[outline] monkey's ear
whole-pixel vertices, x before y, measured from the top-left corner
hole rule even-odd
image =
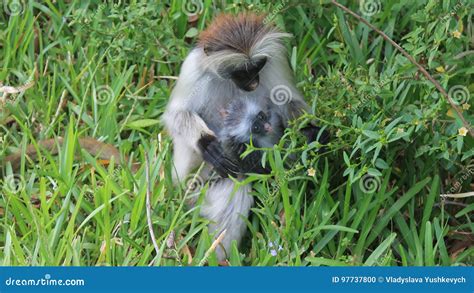
[[[221,109],[219,112],[222,119],[224,119],[228,117],[229,113],[229,111],[225,109]]]
[[[273,109],[271,109],[272,105],[271,107],[270,103],[267,103],[265,106],[266,113],[267,113],[271,114],[271,110]],[[269,100],[271,100],[269,96],[268,99]]]

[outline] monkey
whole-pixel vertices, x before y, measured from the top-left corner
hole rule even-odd
[[[284,129],[284,123],[280,114],[274,111],[271,104],[261,106],[256,99],[245,98],[233,101],[229,105],[226,110],[221,112],[224,122],[223,128],[219,134],[220,143],[224,151],[224,155],[236,162],[243,173],[269,173],[268,168],[263,168],[259,163],[263,152],[259,150],[255,150],[242,159],[242,155],[246,149],[246,145],[250,143],[257,148],[270,148],[277,143],[283,135]]]
[[[248,13],[243,13],[238,15],[220,14],[199,36],[197,45],[184,60],[178,79],[162,118],[165,128],[172,138],[173,144],[173,182],[179,182],[204,161],[210,164],[221,174],[232,174],[242,173],[241,167],[226,156],[218,139],[218,132],[223,126],[218,111],[234,100],[245,96],[275,102],[274,112],[282,116],[283,126],[287,127],[289,121],[311,110],[297,89],[293,78],[293,74],[288,62],[288,53],[283,41],[292,35],[280,31],[272,25],[264,23],[264,17]]]
[[[247,173],[270,173],[269,168],[264,168],[259,164],[262,157],[262,150],[254,150],[242,159],[247,145],[251,144],[258,149],[271,148],[280,142],[285,130],[283,117],[274,109],[275,105],[264,99],[265,104],[260,100],[253,98],[243,98],[232,101],[226,108],[220,111],[223,127],[218,134],[218,139],[223,149],[223,153],[237,164]],[[244,219],[248,217],[254,201],[250,193],[252,189],[251,184],[238,185],[231,179],[222,177],[216,180],[212,180],[206,193],[205,200],[201,207],[201,216],[210,220],[209,231],[220,233],[226,229],[226,232],[220,246],[215,250],[219,261],[224,261],[234,239],[239,244],[246,231],[246,225]],[[324,145],[329,140],[329,133],[325,130],[319,134],[322,129],[316,126],[310,131],[302,131],[308,141],[317,140]],[[238,181],[242,181],[246,176],[239,173],[236,177]]]
[[[84,138],[79,138],[78,141],[82,149],[86,150],[90,154],[104,160],[110,160],[113,156],[116,163],[121,164],[128,161],[128,157],[122,160],[118,149],[112,145],[97,140],[97,139],[90,137],[86,137]],[[35,145],[32,144],[27,145],[25,153],[21,151],[9,155],[4,158],[2,166],[5,167],[8,162],[10,163],[13,171],[17,171],[20,167],[22,156],[26,156],[34,161],[38,158],[38,153]],[[47,139],[38,141],[37,145],[39,149],[43,149],[54,155],[58,154],[59,150],[58,147],[64,144],[64,138],[58,138],[56,139]]]
[[[246,13],[236,15],[222,14],[216,17],[204,31],[200,33],[197,44],[190,52],[182,64],[178,78],[162,117],[163,126],[173,141],[172,179],[175,184],[184,182],[195,169],[204,163],[207,173],[202,176],[203,181],[209,179],[209,168],[219,174],[220,179],[212,183],[206,193],[205,200],[201,207],[201,215],[211,221],[209,231],[227,231],[222,244],[224,250],[228,250],[233,239],[239,242],[245,230],[245,224],[241,217],[247,217],[253,202],[250,185],[238,186],[228,175],[243,181],[246,172],[267,173],[268,169],[247,162],[261,162],[250,158],[235,160],[239,153],[230,151],[232,146],[225,137],[225,121],[220,114],[220,109],[226,109],[233,101],[245,98],[256,100],[261,105],[272,104],[270,112],[281,120],[284,130],[288,127],[290,121],[312,111],[297,88],[288,60],[288,52],[283,41],[291,36],[264,22],[264,16]],[[304,132],[312,136],[319,131],[311,124]],[[221,260],[225,255],[218,250],[218,256]],[[259,156],[258,152],[250,156]]]
[[[218,140],[222,144],[224,153],[249,172],[254,172],[262,155],[260,150],[251,152],[247,157],[240,158],[249,143],[258,148],[269,148],[278,143],[284,132],[284,123],[279,113],[273,111],[271,105],[263,105],[255,99],[249,98],[244,98],[232,101],[226,109],[220,111],[223,122],[223,127],[218,134]],[[248,217],[253,201],[250,184],[240,185],[228,178],[222,177],[215,178],[211,175],[200,174],[213,179],[208,179],[209,185],[200,212],[202,216],[210,221],[209,232],[219,234],[225,230],[226,232],[220,246],[215,249],[219,261],[224,261],[234,239],[239,244],[246,231],[246,225],[244,219]],[[245,180],[245,175],[240,174],[235,178],[239,181]],[[209,173],[209,169],[203,172]]]

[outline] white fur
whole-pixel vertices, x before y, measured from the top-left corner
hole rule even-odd
[[[238,246],[246,230],[246,224],[243,218],[247,218],[251,207],[253,203],[253,198],[249,194],[251,190],[250,185],[244,185],[237,188],[234,182],[230,179],[221,179],[210,186],[206,194],[205,200],[201,207],[201,216],[211,221],[209,228],[209,232],[214,234],[216,238],[223,230],[227,231],[221,243],[216,249],[216,253],[219,261],[223,261],[230,252],[232,241],[236,240]]]
[[[239,139],[244,141],[248,139],[250,134],[251,129],[253,120],[264,107],[258,104],[256,100],[247,97],[243,98],[245,101],[244,105],[245,109],[242,109],[241,113],[245,113],[245,117],[242,117],[240,122],[229,129],[226,128],[222,135],[229,137],[235,137]]]

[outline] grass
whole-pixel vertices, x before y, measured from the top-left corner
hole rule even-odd
[[[189,21],[182,1],[155,2],[133,0],[127,5],[100,0],[23,1],[17,14],[6,8],[0,15],[0,81],[5,85],[18,87],[34,80],[34,86],[22,93],[9,95],[0,108],[0,158],[47,138],[64,137],[65,141],[56,157],[44,151],[34,164],[23,158],[20,170],[14,174],[9,166],[5,166],[0,188],[0,264],[6,266],[28,265],[133,266],[162,265],[218,265],[215,255],[207,253],[214,239],[207,232],[207,222],[199,216],[199,207],[188,209],[184,190],[171,185],[170,140],[159,122],[182,62],[196,40],[197,35],[218,12],[267,11],[277,25],[294,35],[288,47],[298,86],[316,113],[297,120],[278,146],[267,152],[266,158],[274,172],[267,176],[251,176],[256,204],[248,221],[248,232],[240,248],[233,247],[228,261],[234,266],[312,265],[337,266],[345,265],[392,266],[472,265],[474,260],[473,198],[441,198],[439,194],[473,191],[474,142],[472,137],[459,135],[462,124],[452,113],[450,106],[431,84],[418,74],[414,66],[379,36],[325,1],[266,3],[262,1],[241,1],[234,3],[202,1],[202,11],[196,21]],[[473,89],[473,11],[466,1],[388,1],[381,1],[373,14],[363,10],[355,1],[340,1],[359,13],[365,13],[369,20],[406,49],[451,93],[458,88],[457,100],[465,118],[473,125],[474,117],[469,98]],[[142,167],[134,174],[130,166],[104,165],[78,147],[77,138],[91,136],[114,145]],[[318,152],[318,144],[305,145],[297,131],[310,118],[331,131],[332,139],[325,152]],[[152,220],[160,251],[156,254],[149,235],[146,216],[146,191],[145,156],[150,161]],[[291,153],[302,159],[290,164],[287,158]]]

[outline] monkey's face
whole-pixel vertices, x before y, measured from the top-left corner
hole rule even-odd
[[[284,131],[284,127],[281,116],[271,107],[267,105],[265,106],[261,105],[258,98],[242,98],[233,100],[226,108],[221,110],[221,114],[223,119],[223,128],[220,134],[224,139],[237,145],[242,144],[247,144],[251,141],[257,147],[271,147],[279,141]]]
[[[260,57],[243,64],[233,69],[230,73],[230,77],[237,87],[243,90],[248,91],[253,91],[258,87],[260,79],[259,78],[259,74],[262,69],[267,61],[267,57]]]
[[[260,111],[253,121],[251,128],[251,134],[255,136],[263,136],[270,135],[273,133],[273,129],[268,116],[262,111]]]
[[[218,74],[225,79],[229,79],[240,89],[248,92],[253,91],[258,87],[260,80],[259,75],[261,71],[265,65],[267,61],[267,57],[263,56],[259,56],[251,59],[245,59],[229,66],[222,65],[218,70]]]
[[[284,128],[283,121],[281,117],[277,112],[268,109],[265,111],[263,110],[258,112],[258,113],[252,121],[252,124],[250,132],[251,134],[251,138],[255,146],[267,148],[272,146],[278,143],[284,132]]]

